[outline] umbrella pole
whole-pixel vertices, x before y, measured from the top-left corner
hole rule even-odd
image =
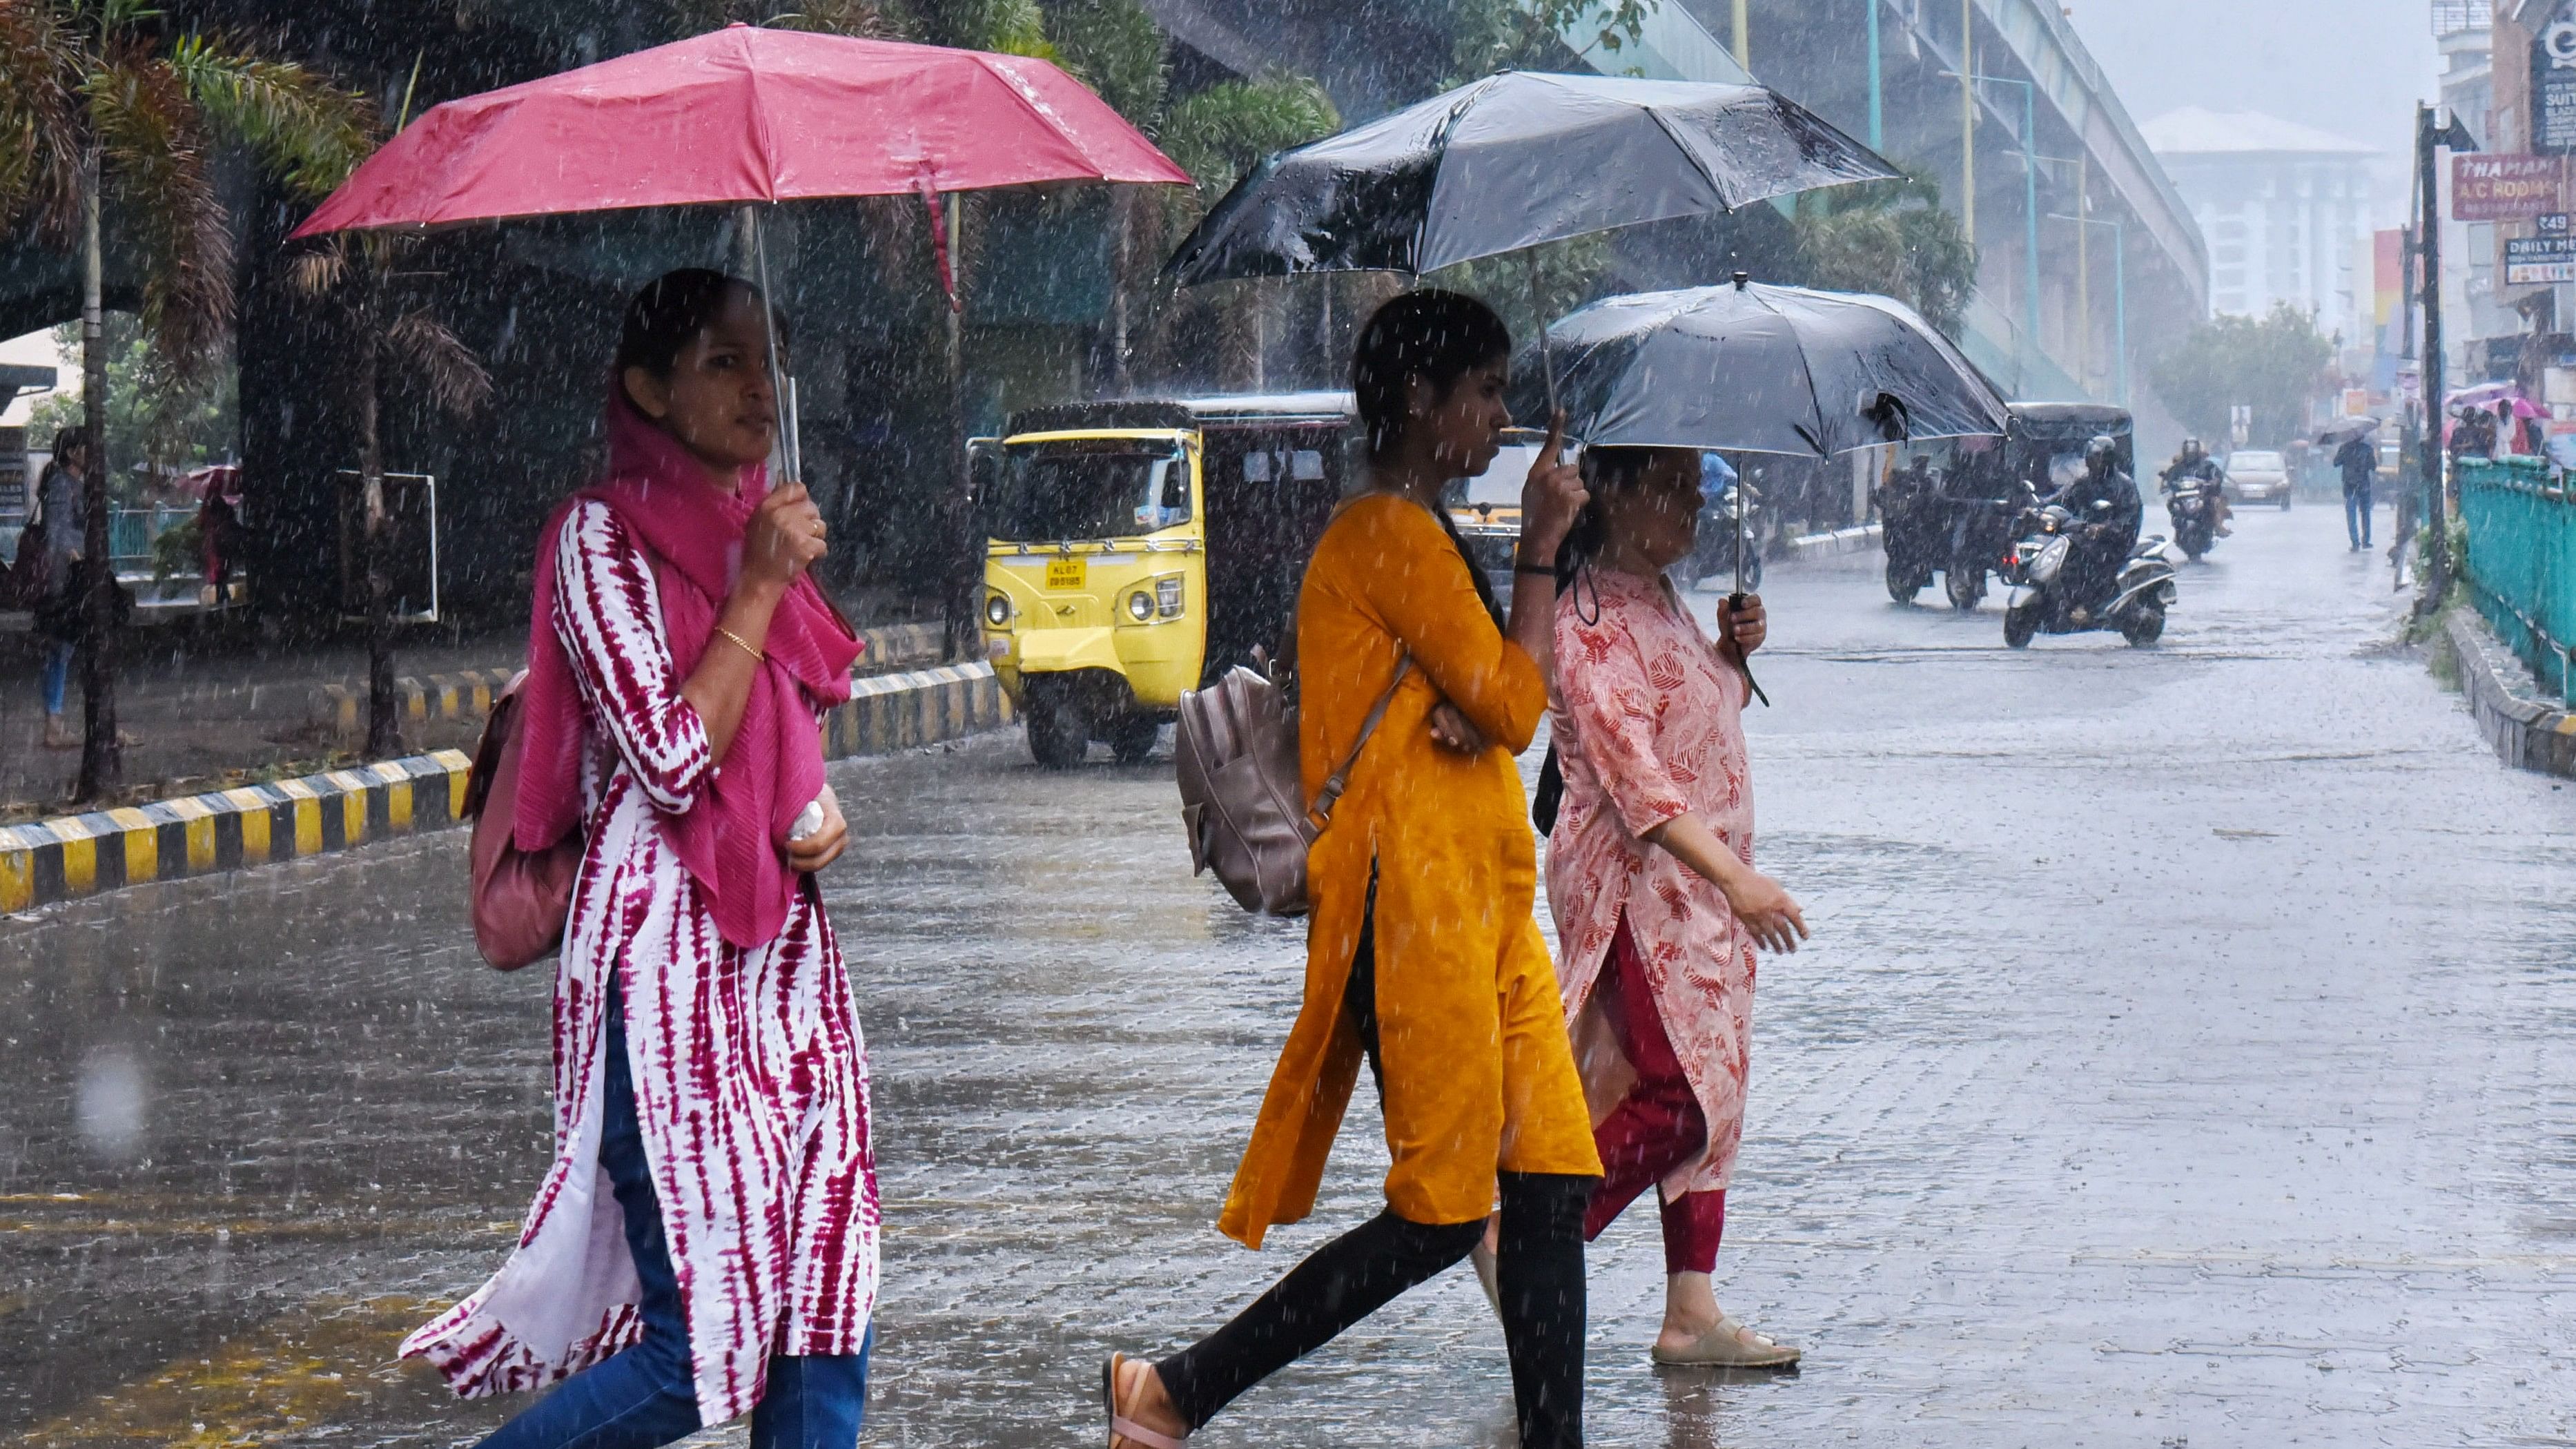
[[[1556,379],[1554,375],[1551,345],[1537,257],[1534,251],[1526,249],[1523,253],[1538,334],[1540,357],[1545,385],[1545,393],[1552,421],[1560,406]]]
[[[740,208],[741,223],[753,234],[756,281],[762,294],[766,316],[768,367],[773,386],[774,402],[780,417],[779,446],[784,480],[801,480],[797,401],[794,380],[783,371],[777,341],[777,310],[771,288],[766,247],[766,229],[761,224],[755,204],[747,203]]]

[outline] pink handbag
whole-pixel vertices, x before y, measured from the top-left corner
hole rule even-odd
[[[527,676],[522,670],[493,701],[468,778],[463,814],[472,821],[470,914],[478,949],[490,966],[503,971],[516,970],[557,953],[565,933],[572,891],[581,866],[586,841],[576,832],[543,851],[521,851],[513,837],[517,778],[522,749],[518,694]]]

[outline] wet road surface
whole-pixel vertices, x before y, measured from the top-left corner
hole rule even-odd
[[[1749,1124],[1718,1286],[1728,1308],[1808,1351],[1801,1374],[1737,1379],[1647,1366],[1662,1286],[1652,1213],[1630,1213],[1592,1252],[1591,1440],[1607,1446],[2576,1444],[2576,909],[2568,904],[2576,792],[2498,767],[2417,656],[2389,648],[2400,613],[2382,561],[2346,553],[2334,511],[2250,512],[2209,563],[2191,567],[2163,645],[2134,652],[2106,633],[2003,649],[1999,612],[1892,607],[1869,571],[1779,571],[1754,739],[1763,864],[1802,897],[1818,939],[1763,968]],[[0,1445],[469,1443],[512,1406],[454,1404],[420,1368],[388,1362],[400,1333],[497,1266],[545,1160],[545,979],[481,969],[462,926],[463,836],[449,834],[237,876],[170,882],[0,924]],[[1097,1443],[1091,1384],[1103,1351],[1164,1351],[1240,1306],[1306,1249],[1375,1210],[1383,1160],[1364,1088],[1315,1217],[1246,1254],[1210,1226],[1299,991],[1299,928],[1249,919],[1188,873],[1166,764],[1042,775],[1008,737],[834,768],[859,842],[828,880],[871,1038],[890,1230],[869,1442],[923,1447]],[[1462,1267],[1244,1400],[1197,1441],[1225,1446],[1496,1445],[1510,1440],[1501,1337]]]

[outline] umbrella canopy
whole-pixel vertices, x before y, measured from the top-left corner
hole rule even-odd
[[[737,25],[701,36],[436,106],[370,157],[293,235],[298,238],[342,230],[440,227],[475,221],[648,207],[947,192],[1077,181],[1189,184],[1191,178],[1092,92],[1045,60]]]
[[[1891,440],[2003,434],[2009,421],[2005,401],[1960,352],[1909,308],[1888,298],[1751,284],[1739,276],[1733,285],[1611,297],[1578,309],[1548,329],[1570,433],[1588,446],[1670,446],[1825,457]],[[1543,416],[1544,403],[1530,369],[1518,369],[1513,410],[1524,419]]]
[[[2350,438],[2370,435],[2381,425],[2381,419],[2369,416],[2352,416],[2334,420],[2318,429],[2315,441],[2320,444],[2336,444]]]
[[[1387,270],[1419,274],[1469,260],[1628,225],[1727,211],[1754,201],[1814,188],[1898,176],[1885,160],[1802,107],[1761,86],[1505,72],[1263,162],[1218,204],[1177,250],[1167,267],[1182,284],[1312,272]]]

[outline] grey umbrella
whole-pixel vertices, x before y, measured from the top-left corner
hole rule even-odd
[[[1820,187],[1896,177],[1899,173],[1878,155],[1797,104],[1761,86],[1506,71],[1315,143],[1270,156],[1219,202],[1176,250],[1167,268],[1182,284],[1313,272],[1387,270],[1417,274],[1558,240],[1652,221],[1720,213],[1763,199]]]
[[[1910,308],[1889,298],[1755,284],[1740,274],[1733,284],[1606,298],[1573,312],[1548,329],[1570,436],[1591,447],[1669,446],[1824,457],[1890,441],[2004,433],[2006,402],[1968,359]],[[1524,380],[1514,397],[1516,415],[1544,417],[1544,402]]]

